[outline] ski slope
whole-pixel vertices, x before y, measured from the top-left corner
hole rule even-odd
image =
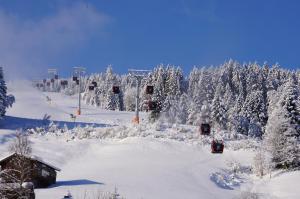
[[[58,172],[57,184],[49,188],[35,190],[37,199],[60,199],[70,190],[75,199],[82,199],[86,193],[86,198],[95,198],[98,192],[113,192],[116,186],[121,196],[130,199],[164,199],[168,198],[177,199],[196,199],[200,198],[211,199],[230,199],[238,196],[241,191],[256,191],[264,198],[284,198],[288,199],[299,198],[300,193],[298,189],[300,177],[300,172],[278,173],[271,179],[267,178],[260,180],[247,173],[242,173],[233,178],[229,171],[229,163],[236,162],[246,167],[252,164],[253,150],[232,150],[226,147],[224,154],[211,154],[208,145],[194,144],[189,142],[173,140],[164,138],[142,137],[129,137],[122,139],[81,139],[67,140],[63,137],[33,135],[30,138],[33,144],[33,154],[42,157],[44,161],[48,162],[60,168],[62,172]],[[95,107],[83,105],[82,115],[77,117],[75,125],[69,115],[76,112],[77,102],[77,96],[70,97],[57,93],[43,93],[31,87],[29,81],[9,82],[9,92],[15,95],[17,101],[12,108],[8,110],[6,119],[1,122],[0,139],[0,159],[8,154],[7,147],[14,131],[20,128],[28,128],[41,125],[45,114],[50,115],[52,120],[72,128],[78,124],[83,125],[93,125],[98,129],[123,125],[129,126],[134,113],[102,110]],[[51,103],[46,101],[46,96],[51,97]],[[146,118],[147,114],[143,113],[141,117]],[[194,127],[189,128],[198,134]]]

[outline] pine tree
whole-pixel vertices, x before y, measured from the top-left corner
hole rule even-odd
[[[279,88],[282,92],[280,96],[277,104],[269,118],[266,128],[265,143],[272,156],[272,159],[278,168],[292,168],[300,166],[300,162],[299,133],[299,93],[294,81],[290,78],[289,81],[285,84]]]
[[[215,123],[223,129],[226,129],[227,127],[227,111],[223,100],[222,93],[222,88],[221,84],[218,84],[214,98],[212,102],[211,110],[212,110],[211,114],[213,122]]]
[[[13,95],[7,95],[7,89],[6,84],[4,78],[3,68],[1,66],[0,69],[0,119],[2,119],[6,112],[6,110],[7,108],[12,106],[12,105],[15,101],[15,99]]]
[[[263,92],[258,90],[259,91],[253,91],[247,96],[241,112],[241,116],[248,119],[249,125],[249,131],[247,135],[259,137],[263,134],[263,128],[261,128],[265,125],[267,117],[267,112],[266,101],[264,101]]]
[[[115,96],[113,92],[111,91],[110,90],[107,94],[106,98],[107,102],[106,100],[106,106],[105,108],[109,110],[116,110],[117,107],[116,106]]]
[[[0,69],[0,117],[3,117],[5,114],[7,105],[6,104],[7,89],[6,84],[4,80],[3,70],[1,66]]]

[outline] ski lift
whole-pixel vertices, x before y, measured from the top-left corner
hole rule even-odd
[[[214,139],[213,140],[211,144],[211,152],[214,153],[223,153],[224,148],[224,144],[222,140],[218,140]]]
[[[148,110],[152,110],[150,111],[155,110],[157,109],[157,102],[153,101],[148,101]]]
[[[119,94],[120,93],[120,89],[119,86],[113,86],[112,90],[114,94]]]
[[[94,86],[92,85],[89,86],[89,91],[93,91],[94,90]]]
[[[54,83],[55,80],[53,79],[51,79],[51,83]]]
[[[55,75],[54,78],[55,79],[57,80],[58,79],[58,75]]]
[[[210,124],[206,123],[202,123],[200,127],[200,131],[201,135],[210,135],[211,129]]]
[[[74,82],[78,80],[78,77],[77,76],[73,76],[73,78],[72,78]]]
[[[146,94],[153,94],[154,91],[154,87],[149,85],[146,87]]]
[[[91,83],[95,86],[93,87],[97,87],[97,83],[98,82],[94,81]]]
[[[67,80],[63,80],[62,82],[61,80],[61,86],[67,86],[68,85],[68,81]]]

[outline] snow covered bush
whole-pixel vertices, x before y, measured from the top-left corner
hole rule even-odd
[[[238,186],[245,181],[245,176],[251,172],[251,171],[250,167],[241,165],[241,164],[235,161],[231,161],[227,163],[228,168],[226,169],[224,169],[219,172],[215,172],[210,175],[210,180],[215,183],[218,187],[225,189],[233,190],[234,188]]]
[[[78,199],[76,198],[85,199],[125,199],[125,197],[122,197],[118,192],[118,188],[117,190],[116,186],[114,192],[105,192],[100,190],[96,190],[90,191],[92,190],[87,190],[80,194],[73,196],[69,191],[65,197],[71,199]]]
[[[271,171],[271,163],[265,152],[262,148],[259,148],[254,157],[253,162],[253,172],[258,176],[261,178],[268,173],[272,172]]]
[[[247,191],[243,191],[237,196],[233,198],[236,199],[264,199],[261,197],[259,196],[261,195],[254,192]]]

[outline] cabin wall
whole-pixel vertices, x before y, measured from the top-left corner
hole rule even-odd
[[[46,165],[42,164],[38,162],[35,162],[36,166],[37,164],[35,171],[34,169],[33,177],[35,186],[39,188],[44,188],[56,183],[56,171],[50,167],[49,167]]]

